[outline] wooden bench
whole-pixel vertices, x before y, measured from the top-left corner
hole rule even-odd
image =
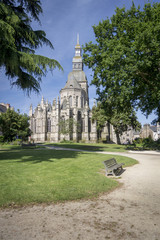
[[[124,163],[122,163],[118,164],[115,158],[111,158],[113,159],[106,160],[103,162],[105,166],[106,170],[106,175],[107,177],[110,173],[111,174],[115,176],[116,174],[115,175],[115,170],[120,169],[122,170],[122,165],[124,165]]]

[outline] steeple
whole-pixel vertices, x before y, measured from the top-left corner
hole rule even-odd
[[[81,54],[81,48],[79,42],[79,34],[77,34],[77,43],[75,47],[75,56],[74,56],[72,61],[73,67],[73,71],[83,71],[83,66]]]
[[[42,109],[43,108],[45,104],[44,97],[42,95],[41,104]]]
[[[31,117],[33,114],[33,109],[32,104],[30,105],[29,116]]]
[[[79,45],[79,32],[77,35],[77,45]]]

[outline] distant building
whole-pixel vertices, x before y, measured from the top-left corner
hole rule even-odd
[[[68,79],[64,87],[60,91],[60,98],[54,99],[52,104],[47,101],[42,97],[41,103],[33,110],[32,104],[30,107],[29,115],[30,119],[30,128],[32,133],[30,139],[36,142],[43,142],[45,141],[58,142],[64,139],[67,140],[72,140],[76,142],[97,142],[97,140],[100,140],[117,143],[117,138],[113,126],[107,122],[105,124],[101,131],[97,132],[97,125],[96,121],[92,122],[92,111],[89,107],[88,84],[87,78],[83,70],[83,64],[81,54],[81,48],[79,44],[79,38],[77,38],[77,43],[75,47],[75,55],[72,61],[72,71],[68,75]],[[120,137],[121,144],[132,143],[135,138],[139,137],[139,134],[133,128],[129,127],[127,131],[123,133]],[[61,133],[61,128],[60,124],[62,121],[65,122],[72,119],[73,121],[72,131],[65,135]],[[74,125],[75,122],[78,125]]]
[[[155,126],[150,126],[150,124],[145,124],[142,129],[140,135],[141,138],[146,138],[150,137],[155,141],[159,139],[160,137],[160,123],[156,123],[158,124]]]
[[[120,135],[120,140],[121,144],[126,144],[133,143],[133,142],[135,139],[140,137],[140,131],[137,131],[133,129],[133,128],[129,126],[127,130],[128,131],[123,132],[121,136]]]
[[[64,87],[60,91],[60,99],[53,99],[53,104],[49,103],[42,98],[41,102],[34,111],[31,104],[29,115],[30,117],[30,128],[32,132],[31,139],[36,142],[45,141],[57,142],[63,140],[63,139],[68,140],[90,142],[96,142],[98,138],[97,131],[96,122],[92,122],[92,112],[89,107],[88,84],[87,78],[83,70],[83,64],[81,54],[81,48],[79,44],[79,36],[77,39],[77,43],[75,47],[75,55],[72,61],[72,72],[69,73],[67,82]],[[112,125],[108,126],[107,122],[102,131],[102,136],[101,136],[104,140],[109,139],[114,142],[114,133]],[[61,133],[61,128],[60,123],[68,121],[69,120],[73,120],[72,131],[65,135]]]
[[[4,113],[8,110],[6,109],[10,109],[10,107],[11,109],[10,104],[6,103],[8,104],[2,103],[0,103],[0,114],[3,113]]]

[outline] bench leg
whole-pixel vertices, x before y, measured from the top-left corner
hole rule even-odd
[[[106,170],[106,176],[110,175],[110,174],[114,176],[116,176],[116,172],[115,174],[116,170],[119,170],[120,168],[122,172],[123,168],[121,165],[120,167],[111,171]]]
[[[106,171],[106,176],[110,175],[110,174],[114,176],[116,176],[115,172],[114,171],[113,169],[112,171],[108,171],[110,172]]]

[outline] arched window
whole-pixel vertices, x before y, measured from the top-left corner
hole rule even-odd
[[[83,101],[84,101],[83,97],[81,97],[81,106],[83,109]]]
[[[60,124],[59,122],[60,129],[60,131],[63,135],[65,132],[65,127],[66,129],[65,122],[65,117],[63,115],[60,119]]]
[[[49,117],[47,120],[47,132],[51,132],[51,119]]]
[[[69,99],[69,106],[72,107],[72,96],[70,96]]]
[[[78,107],[78,96],[76,96],[76,107]]]
[[[66,97],[63,101],[62,107],[61,108],[65,110],[67,106],[67,102]]]
[[[86,120],[82,119],[82,132],[85,132],[85,121]]]

